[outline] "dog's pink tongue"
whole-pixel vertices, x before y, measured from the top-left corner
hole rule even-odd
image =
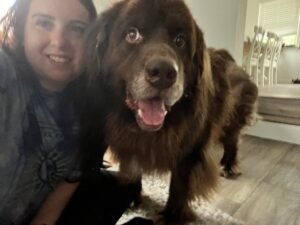
[[[154,99],[142,100],[138,101],[138,109],[139,107],[138,113],[140,117],[146,125],[157,126],[162,124],[164,120],[166,113],[166,111],[164,103],[161,98],[152,98]]]

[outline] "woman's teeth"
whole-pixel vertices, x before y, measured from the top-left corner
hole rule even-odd
[[[66,63],[70,61],[70,59],[65,57],[57,56],[49,55],[49,59],[53,62],[56,63]]]

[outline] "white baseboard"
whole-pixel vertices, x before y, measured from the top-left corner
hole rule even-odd
[[[249,128],[245,131],[245,133],[250,135],[280,141],[287,142],[300,145],[300,126],[293,125],[280,123],[276,123],[264,121],[259,121],[253,126]]]

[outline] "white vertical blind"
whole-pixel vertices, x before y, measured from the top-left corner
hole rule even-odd
[[[259,25],[281,36],[284,36],[293,34],[297,34],[298,25],[299,21],[299,12],[300,0],[274,0],[272,1],[264,2],[260,3],[259,20]]]

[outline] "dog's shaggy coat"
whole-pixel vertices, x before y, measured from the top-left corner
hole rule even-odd
[[[158,224],[182,224],[195,218],[188,202],[199,196],[207,198],[217,183],[219,171],[209,153],[210,145],[220,140],[224,147],[224,155],[221,161],[224,176],[229,176],[237,174],[237,145],[241,129],[249,123],[253,112],[257,95],[257,88],[237,65],[226,50],[215,50],[206,48],[202,33],[184,2],[180,0],[126,0],[116,4],[101,15],[88,32],[87,39],[90,64],[89,68],[88,95],[82,122],[81,143],[82,151],[86,152],[86,168],[97,168],[108,144],[119,162],[121,172],[126,179],[138,181],[143,173],[171,171],[171,178],[169,198]]]

